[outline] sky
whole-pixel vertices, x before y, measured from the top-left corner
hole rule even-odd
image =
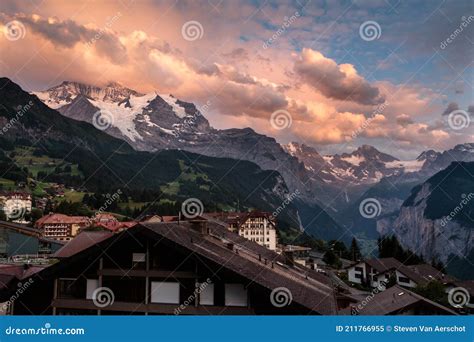
[[[411,159],[426,149],[445,150],[459,143],[474,142],[474,1],[467,1],[393,1],[387,0],[319,1],[315,0],[281,1],[68,1],[2,0],[0,4],[0,75],[8,77],[28,91],[45,90],[66,80],[82,82],[101,86],[113,81],[141,92],[169,93],[185,101],[194,102],[213,126],[220,129],[250,127],[259,133],[274,137],[280,144],[295,141],[314,147],[323,154],[349,152],[363,144],[368,144],[402,159]]]

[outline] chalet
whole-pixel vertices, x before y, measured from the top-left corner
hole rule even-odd
[[[349,308],[345,309],[342,313],[356,315],[457,315],[454,311],[400,286],[396,285],[377,293],[356,304],[352,304]]]
[[[80,230],[91,226],[91,222],[90,218],[83,216],[71,216],[60,214],[55,213],[51,213],[42,217],[35,222],[35,228],[39,229],[42,233],[43,237],[62,241],[66,241],[70,240],[77,235]]]
[[[133,314],[137,315],[172,314],[196,315],[283,314],[308,314],[333,315],[337,313],[339,299],[344,301],[344,294],[336,293],[330,278],[297,264],[289,264],[283,256],[243,237],[229,231],[225,225],[203,220],[193,220],[167,223],[140,223],[125,231],[114,233],[107,231],[83,231],[54,255],[60,261],[31,276],[33,284],[14,304],[12,313],[18,315],[44,314],[63,315],[79,314],[88,315]],[[106,300],[99,303],[99,297]]]
[[[253,241],[271,250],[276,250],[277,246],[276,223],[271,213],[258,211],[253,211],[249,212],[234,212],[212,213],[207,213],[203,215],[205,218],[210,219],[218,220],[225,223],[230,231],[238,233],[241,236],[251,241]]]
[[[388,282],[392,276],[398,285],[408,288],[413,288],[419,285],[424,285],[433,280],[437,280],[444,284],[454,279],[444,274],[430,265],[426,264],[407,266],[403,264],[394,258],[381,258],[377,259],[368,259],[347,267],[348,280],[353,283],[364,285],[374,288],[382,286]]]

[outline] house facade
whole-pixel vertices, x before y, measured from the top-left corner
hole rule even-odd
[[[204,214],[204,217],[219,220],[227,224],[229,230],[236,233],[245,238],[269,249],[273,251],[277,249],[277,242],[276,223],[270,212],[252,211],[250,212],[240,212],[214,213]]]
[[[80,230],[89,227],[91,224],[91,219],[85,216],[71,216],[60,214],[55,213],[51,213],[42,217],[35,222],[35,228],[39,229],[42,233],[43,237],[51,239],[62,241],[68,241],[77,235]]]
[[[374,288],[379,287],[383,287],[391,278],[397,284],[406,288],[414,288],[419,285],[424,285],[433,280],[439,281],[445,284],[453,278],[444,274],[430,265],[426,264],[407,266],[403,264],[394,258],[380,258],[378,259],[369,259],[362,261],[347,268],[348,281],[358,284]]]
[[[187,221],[183,222],[139,224],[126,231],[115,233],[104,231],[83,231],[56,254],[59,262],[35,274],[38,278],[14,305],[12,314],[95,315],[124,314],[147,315],[160,314],[203,315],[276,314],[320,314],[329,315],[337,313],[337,299],[330,278],[298,265],[286,266],[284,257],[257,244],[228,231],[226,227],[207,221]],[[275,292],[280,292],[286,300],[281,302]]]
[[[7,193],[0,194],[0,206],[3,210],[7,219],[18,223],[28,223],[25,219],[25,215],[31,213],[32,207],[32,200],[31,195],[27,193],[17,192],[13,192]]]

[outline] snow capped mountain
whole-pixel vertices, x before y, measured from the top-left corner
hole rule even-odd
[[[101,87],[66,81],[59,85],[42,92],[34,93],[46,104],[52,108],[56,109],[64,115],[71,118],[92,123],[114,136],[125,140],[138,150],[155,150],[171,146],[178,135],[193,132],[206,132],[210,130],[209,123],[199,112],[193,104],[181,101],[170,95],[154,93],[143,94],[123,86],[115,82],[108,83],[105,87]],[[102,121],[99,121],[98,114],[99,112]]]
[[[357,201],[363,194],[386,178],[390,184],[408,182],[413,183],[422,182],[435,173],[445,168],[454,160],[465,161],[474,160],[474,144],[459,145],[451,150],[443,152],[425,151],[416,160],[402,161],[367,144],[350,153],[321,156],[316,149],[306,145],[295,143],[281,145],[273,138],[257,133],[250,128],[217,130],[211,127],[209,123],[194,104],[182,101],[171,95],[152,93],[144,94],[115,83],[100,87],[73,82],[64,82],[57,86],[42,92],[35,93],[44,103],[70,118],[91,123],[113,136],[126,141],[136,150],[153,151],[168,149],[180,149],[212,157],[224,157],[239,160],[252,161],[264,170],[276,170],[282,175],[290,193],[298,191],[298,200],[302,202],[300,206],[300,213],[306,213],[307,217],[301,216],[302,221],[313,225],[314,208],[320,207],[333,212],[340,212]],[[389,199],[394,196],[390,187],[377,187],[383,189]],[[303,208],[308,203],[312,209]]]
[[[144,95],[123,86],[116,82],[110,82],[104,87],[100,87],[79,83],[78,82],[64,81],[59,85],[51,88],[43,92],[39,92],[33,93],[36,95],[46,104],[51,108],[56,109],[72,102],[72,100],[79,95],[83,95],[90,99],[97,101],[98,100],[106,102],[120,102],[125,100],[132,96],[142,96]]]
[[[265,170],[277,170],[282,174],[291,191],[300,190],[301,196],[313,202],[315,201],[314,191],[326,183],[316,176],[311,176],[298,159],[288,154],[274,139],[257,133],[250,128],[219,130],[212,128],[207,120],[199,111],[194,104],[185,102],[168,95],[154,93],[143,94],[114,83],[109,83],[104,87],[100,87],[73,82],[64,82],[57,86],[42,92],[35,93],[44,103],[56,109],[63,115],[78,120],[96,124],[111,135],[126,141],[137,150],[152,151],[167,149],[181,149],[213,157],[226,157],[235,159],[252,161]],[[98,112],[105,122],[96,122]]]
[[[293,142],[285,146],[285,149],[292,155],[302,161],[308,170],[319,175],[328,183],[337,183],[341,185],[351,186],[363,184],[372,184],[378,182],[381,178],[402,172],[408,166],[394,157],[379,151],[373,147],[368,145],[363,145],[356,150],[349,154],[347,153],[322,156],[313,148]]]
[[[363,145],[351,153],[321,156],[314,148],[293,142],[284,146],[285,150],[303,163],[308,171],[317,174],[328,183],[336,182],[342,185],[351,186],[364,184],[368,185],[377,183],[384,177],[398,178],[403,177],[417,178],[422,181],[433,174],[445,168],[453,161],[474,161],[474,143],[467,143],[456,146],[452,149],[442,152],[437,152],[433,150],[424,151],[414,160],[400,160],[390,155],[381,152],[369,145]]]

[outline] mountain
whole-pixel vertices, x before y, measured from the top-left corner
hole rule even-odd
[[[474,162],[453,162],[445,169],[437,173],[421,184],[413,188],[410,195],[403,203],[398,214],[393,217],[387,222],[378,223],[378,227],[384,235],[393,234],[398,238],[402,246],[421,255],[427,260],[439,260],[445,263],[452,274],[463,277],[463,272],[459,272],[460,269],[470,269],[470,275],[474,274],[474,211]]]
[[[283,147],[287,152],[296,157],[304,164],[309,171],[320,175],[326,182],[351,187],[361,185],[368,185],[378,183],[382,178],[409,172],[414,172],[420,170],[424,162],[419,160],[411,161],[402,161],[388,154],[378,151],[375,147],[368,145],[363,145],[351,153],[347,153],[321,156],[314,148],[293,142]]]
[[[116,83],[109,83],[104,87],[100,87],[67,81],[45,91],[35,93],[44,103],[70,118],[96,124],[98,112],[105,119],[96,126],[113,136],[125,140],[135,149],[141,151],[157,151],[171,148],[184,150],[214,157],[223,157],[254,162],[265,170],[275,170],[281,173],[291,192],[299,191],[300,195],[307,202],[315,204],[316,192],[324,188],[326,184],[318,175],[309,174],[302,163],[296,158],[290,155],[272,138],[257,133],[250,128],[218,130],[213,128],[194,104],[182,101],[171,95],[153,93],[143,94],[122,86]]]
[[[283,177],[276,170],[264,170],[250,161],[211,157],[180,150],[167,149],[155,152],[137,151],[126,142],[96,128],[93,124],[72,119],[45,105],[37,96],[28,94],[7,78],[0,78],[0,124],[10,129],[3,130],[0,139],[0,163],[6,163],[4,168],[18,171],[8,155],[26,150],[76,166],[81,177],[78,184],[77,177],[61,178],[75,182],[74,187],[85,187],[88,191],[110,193],[119,188],[128,194],[150,190],[157,199],[181,203],[185,198],[196,197],[213,210],[258,208],[272,212],[285,203],[283,213],[277,218],[283,222],[282,227],[300,228],[301,221],[295,204],[287,201],[291,194]],[[117,116],[119,130],[129,124],[130,120],[125,111],[131,107],[136,109],[140,94],[114,84],[102,89],[63,82],[62,87],[51,91],[54,96],[50,105],[63,107],[63,101],[71,103],[79,97],[85,106],[96,104],[100,101],[114,103],[119,109],[123,109],[122,116]],[[318,205],[311,205],[314,215],[308,228],[314,236],[325,238],[318,231],[319,222],[336,236],[342,230]],[[164,108],[178,117],[169,120],[180,121],[177,110],[156,94],[145,104],[140,117],[135,115],[132,121],[156,115],[171,116],[170,112],[165,114],[155,108]],[[206,130],[206,124],[198,121],[194,125],[177,127],[175,132],[185,132],[189,129]],[[176,100],[175,104],[188,113],[198,114],[194,106]],[[53,171],[45,179],[61,177]],[[170,121],[162,121],[162,127],[171,127]],[[128,132],[131,142],[134,133],[130,125]],[[70,92],[77,92],[76,96],[70,96]],[[167,101],[175,101],[170,96]]]

